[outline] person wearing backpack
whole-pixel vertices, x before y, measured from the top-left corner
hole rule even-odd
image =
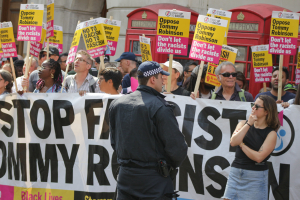
[[[86,51],[82,50],[81,50],[77,52],[75,61],[74,62],[74,71],[77,73],[74,75],[70,75],[66,77],[65,84],[64,86],[68,94],[69,93],[75,93],[79,92],[80,94],[89,93],[99,93],[101,92],[98,84],[97,83],[97,78],[88,73],[93,64],[93,59]]]
[[[216,68],[215,73],[219,82],[221,83],[221,86],[215,91],[211,94],[210,99],[222,100],[233,101],[254,102],[252,94],[240,88],[236,82],[236,77],[237,75],[236,68],[233,63],[229,62],[223,62]]]

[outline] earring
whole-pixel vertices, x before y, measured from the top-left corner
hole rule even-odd
[[[51,74],[51,78],[53,79],[54,78],[54,74]]]

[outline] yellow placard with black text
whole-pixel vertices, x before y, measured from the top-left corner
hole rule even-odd
[[[152,61],[151,47],[150,44],[150,38],[144,37],[143,36],[139,36],[140,44],[141,54],[142,58],[142,62],[148,61]]]

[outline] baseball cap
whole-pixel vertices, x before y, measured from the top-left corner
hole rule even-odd
[[[49,45],[49,54],[51,55],[55,55],[59,56],[59,51],[55,46]],[[47,52],[47,47],[46,47],[40,52]]]
[[[15,61],[14,62],[14,66],[17,67],[23,67],[24,65],[24,60],[17,60]]]
[[[178,62],[173,60],[172,63],[172,68],[177,69],[179,71],[180,75],[183,73],[183,66]],[[167,61],[162,65],[164,65],[168,67],[169,67],[169,61]]]
[[[132,60],[132,61],[136,61],[136,57],[134,53],[130,52],[123,52],[121,56],[117,59],[115,61],[119,62],[123,59]]]
[[[140,71],[144,74],[143,75],[139,75],[138,78],[142,78],[152,76],[157,74],[160,73],[164,75],[169,76],[170,74],[162,69],[159,64],[160,63],[158,63],[154,61],[147,61],[143,62],[138,68],[138,71]]]
[[[293,90],[297,91],[297,90],[294,85],[293,85],[289,83],[290,84],[285,85],[284,90],[285,91],[289,90]]]

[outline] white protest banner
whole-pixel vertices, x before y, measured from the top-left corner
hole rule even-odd
[[[142,62],[148,61],[152,61],[151,47],[150,38],[145,37],[141,36],[139,36],[140,45],[142,60]]]
[[[157,29],[156,42],[156,53],[167,54],[171,54],[182,55],[186,56],[188,51],[189,29],[190,25],[190,21],[191,13],[177,10],[164,10],[160,9],[158,15]]]
[[[107,55],[109,55],[114,56],[115,54],[118,42],[120,30],[121,25],[121,21],[115,20],[105,19],[103,26],[104,28],[107,41],[109,48],[111,53]]]
[[[41,40],[42,34],[43,15],[44,11],[44,5],[42,4],[21,4],[20,9],[18,25],[17,40],[20,41],[35,41],[37,42]]]
[[[296,54],[297,46],[298,32],[299,22],[299,17],[298,13],[289,12],[277,11],[273,11],[272,14],[269,43],[269,53],[271,54],[290,55],[294,55]]]
[[[256,46],[251,46],[252,53],[252,57],[253,67],[255,78],[255,82],[270,82],[272,77],[273,64],[272,59],[272,54],[270,54],[268,53],[269,47],[269,45],[260,45]]]
[[[57,199],[67,200],[112,199],[116,188],[117,168],[117,160],[110,143],[108,117],[108,107],[116,95],[96,94],[87,94],[82,97],[77,94],[30,94],[26,93],[21,96],[17,94],[0,95],[0,131],[2,135],[0,141],[0,191],[5,200],[27,200],[37,198],[49,200]],[[211,200],[216,200],[221,198],[224,192],[231,164],[235,155],[235,148],[230,146],[230,138],[239,120],[246,120],[251,112],[251,104],[246,102],[236,102],[200,99],[193,100],[189,97],[173,95],[167,95],[166,100],[175,105],[174,112],[189,148],[187,157],[178,171],[175,183],[175,190],[179,191],[180,199]],[[299,118],[300,106],[292,105],[283,112],[283,124],[279,130],[276,147],[268,163],[270,184],[269,199],[287,199],[296,200],[300,198],[300,193],[298,189],[300,186],[298,168],[300,161],[297,145],[300,141],[300,137],[296,137],[295,131],[300,129]]]

